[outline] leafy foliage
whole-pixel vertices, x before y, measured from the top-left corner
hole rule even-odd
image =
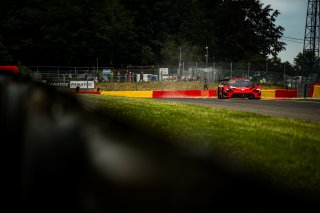
[[[302,53],[300,52],[294,59],[294,66],[297,72],[301,74],[300,75],[308,73],[314,73],[319,72],[320,68],[320,58],[318,57],[316,57],[315,53],[311,51],[306,51]]]
[[[93,1],[85,0],[54,0],[50,1],[34,0],[21,1],[17,0],[1,1],[0,10],[2,17],[0,24],[1,31],[0,36],[1,63],[21,62],[28,65],[58,65],[81,66],[94,66],[98,59],[101,66],[113,66],[142,65],[166,63],[178,63],[179,49],[183,48],[183,60],[196,61],[201,62],[205,61],[205,47],[209,46],[210,56],[220,61],[263,60],[270,54],[275,57],[286,45],[280,41],[284,28],[275,25],[276,18],[280,13],[269,6],[265,6],[258,0],[239,1],[225,0],[214,1],[204,0],[160,0],[155,2],[140,0],[97,0]]]

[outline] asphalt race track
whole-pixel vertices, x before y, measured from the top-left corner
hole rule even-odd
[[[204,99],[200,98],[198,99],[192,98],[188,99],[184,98],[178,99],[164,99],[166,100],[181,103],[191,104],[195,105],[199,105],[214,108],[220,108],[232,110],[251,112],[261,114],[279,117],[298,119],[308,120],[309,121],[320,122],[320,102],[305,101],[283,100],[261,100],[239,99],[220,99],[212,98]]]

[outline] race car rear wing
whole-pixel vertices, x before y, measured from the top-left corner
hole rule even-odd
[[[220,85],[223,84],[221,85],[226,85],[227,83],[230,79],[229,78],[226,78],[222,79],[218,81]]]
[[[219,78],[219,82],[228,81],[231,79],[229,78],[224,78],[220,80]]]

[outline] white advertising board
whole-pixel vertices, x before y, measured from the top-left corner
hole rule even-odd
[[[70,81],[70,88],[76,88],[78,86],[81,88],[85,89],[87,88],[94,89],[94,81]]]
[[[159,74],[162,75],[160,74],[164,75],[168,75],[169,73],[168,72],[168,68],[159,68]]]

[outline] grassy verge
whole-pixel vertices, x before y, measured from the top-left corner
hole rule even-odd
[[[299,99],[294,99],[294,101],[309,102],[320,102],[320,98],[297,98]]]
[[[174,139],[179,143],[184,143],[196,145],[221,152],[232,163],[237,161],[237,166],[245,166],[259,175],[262,175],[270,180],[283,185],[296,188],[314,190],[320,191],[320,125],[316,123],[298,120],[278,118],[250,113],[208,108],[204,107],[172,103],[164,101],[148,99],[139,99],[99,96],[82,96],[84,100],[96,105],[106,111],[123,120],[130,121],[137,125],[141,129],[153,131],[155,132],[159,130],[165,139]]]
[[[179,82],[161,81],[163,82],[157,81],[159,82],[101,82],[96,85],[98,87],[105,91],[135,91],[137,90],[142,91],[163,90],[201,90],[203,89],[204,83],[202,82]],[[261,85],[262,89],[284,89],[284,87],[279,85]],[[218,85],[217,81],[214,83],[210,82],[208,86],[209,86],[209,89],[217,89]]]

